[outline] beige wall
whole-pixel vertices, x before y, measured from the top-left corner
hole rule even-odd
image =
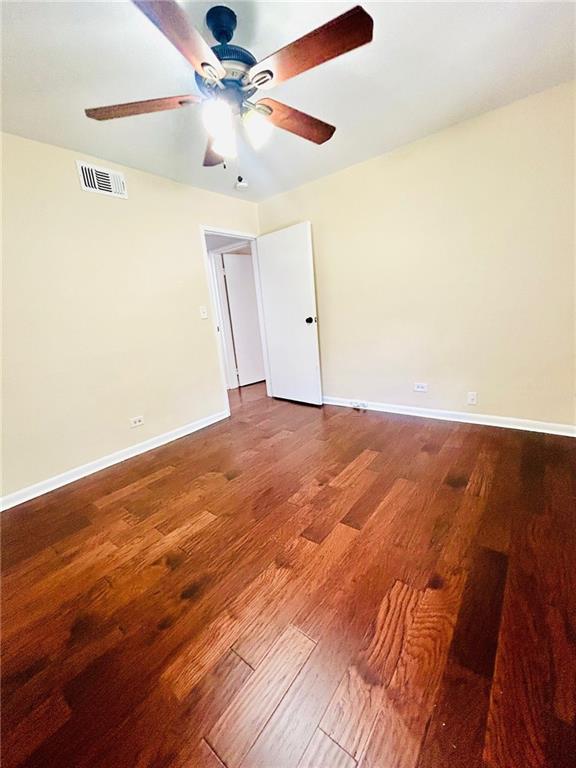
[[[3,160],[4,350],[3,494],[9,493],[222,410],[226,409],[212,322],[200,319],[198,305],[210,305],[198,225],[215,225],[247,232],[257,231],[257,205],[189,187],[124,167],[130,199],[120,200],[81,191],[74,160],[87,158],[78,153],[4,134]],[[145,426],[130,430],[129,417],[144,414]]]
[[[324,391],[327,396],[488,414],[574,425],[575,420],[574,89],[566,84],[453,127],[398,150],[256,205],[125,168],[130,198],[121,201],[80,191],[75,164],[77,153],[4,134],[3,178],[4,326],[4,495],[225,409],[213,324],[200,319],[198,306],[210,305],[198,225],[265,232],[309,218],[314,236]],[[128,417],[145,414],[145,426],[130,430]],[[468,390],[479,392],[477,408],[465,406]],[[427,395],[412,392],[415,380],[429,382]]]
[[[390,153],[263,202],[259,207],[261,233],[309,219],[313,224],[324,394],[329,396],[487,414],[566,424],[575,424],[574,88],[568,83],[465,122]],[[429,382],[429,394],[413,393],[415,381]],[[478,406],[466,406],[466,392],[478,391]]]

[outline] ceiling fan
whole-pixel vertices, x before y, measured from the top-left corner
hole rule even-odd
[[[226,6],[214,6],[207,13],[206,22],[218,44],[211,48],[196,29],[190,25],[184,12],[174,0],[131,0],[139,8],[193,66],[197,85],[202,96],[188,94],[88,109],[84,112],[90,119],[105,120],[179,108],[203,101],[203,121],[209,136],[203,165],[208,166],[218,165],[236,154],[236,138],[233,116],[240,115],[252,144],[257,148],[263,144],[271,127],[276,126],[320,145],[330,139],[335,130],[334,126],[271,98],[262,98],[255,102],[249,101],[258,90],[270,88],[318,65],[372,41],[373,19],[362,7],[358,5],[258,62],[251,52],[230,42],[237,25],[236,13]]]

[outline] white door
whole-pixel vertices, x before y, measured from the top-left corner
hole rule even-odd
[[[251,254],[224,253],[223,257],[230,315],[238,376],[240,387],[265,380],[265,374],[258,314],[257,299]]]
[[[270,396],[317,404],[322,404],[322,398],[311,230],[310,222],[305,222],[261,236],[257,239],[259,276],[269,372],[268,387]]]

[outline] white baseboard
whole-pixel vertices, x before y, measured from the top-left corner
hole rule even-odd
[[[434,409],[375,402],[364,402],[367,410],[398,414],[447,421],[461,422],[482,425],[567,436],[576,437],[576,425],[552,423],[492,415]],[[324,404],[347,407],[352,407],[352,402],[357,402],[357,400],[326,396],[322,399]]]
[[[25,502],[104,469],[188,435],[226,418],[230,416],[230,409],[208,416],[178,428],[103,457],[7,495],[0,499],[0,506],[3,511]]]

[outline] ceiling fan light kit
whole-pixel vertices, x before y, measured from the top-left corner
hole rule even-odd
[[[98,121],[178,108],[202,101],[202,119],[208,134],[208,141],[203,166],[218,165],[236,154],[235,116],[240,116],[252,147],[258,149],[264,145],[273,125],[317,144],[327,142],[335,132],[335,127],[317,118],[270,98],[249,101],[261,89],[268,89],[297,75],[372,41],[373,20],[362,7],[355,7],[258,62],[251,52],[230,42],[237,26],[237,15],[227,6],[213,6],[206,14],[206,23],[218,43],[211,48],[196,29],[189,23],[185,14],[175,0],[131,0],[194,67],[196,83],[202,97],[193,94],[87,109],[85,115]]]
[[[203,103],[202,108],[202,117],[204,125],[208,133],[212,140],[212,151],[223,158],[229,159],[236,156],[236,137],[233,120],[233,112],[227,101],[222,98],[210,98]]]
[[[257,108],[253,108],[246,111],[243,117],[243,124],[249,141],[252,147],[257,150],[264,146],[269,138],[274,126],[267,118],[271,112],[265,112]]]

